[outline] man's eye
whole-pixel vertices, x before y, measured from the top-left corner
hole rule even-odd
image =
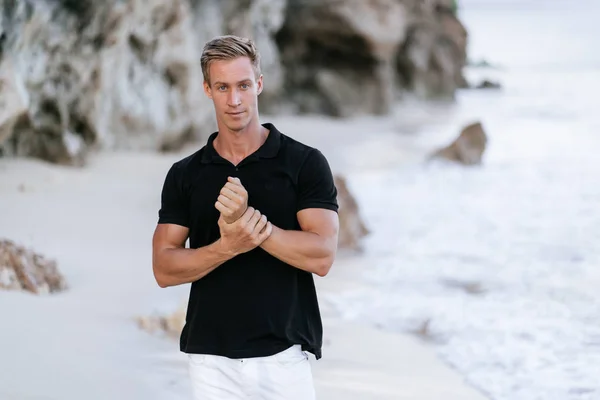
[[[241,85],[242,89],[248,89],[249,87],[249,85],[247,84],[243,84]]]
[[[223,91],[226,89],[226,86],[222,85],[218,87],[218,90]]]

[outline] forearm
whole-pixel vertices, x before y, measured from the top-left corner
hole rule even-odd
[[[235,256],[223,250],[219,241],[214,243],[197,249],[173,248],[167,248],[157,251],[154,256],[153,263],[154,275],[159,286],[164,287],[174,286],[187,283],[190,283],[202,278],[222,264]]]
[[[334,260],[337,246],[336,237],[324,237],[312,232],[289,230],[283,230],[273,225],[273,230],[270,236],[261,244],[261,248],[282,261],[297,268],[322,276],[327,274]]]

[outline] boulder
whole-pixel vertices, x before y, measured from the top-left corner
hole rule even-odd
[[[334,180],[338,193],[339,215],[340,226],[339,233],[339,248],[344,249],[360,250],[361,246],[361,239],[370,233],[361,216],[358,204],[355,198],[349,189],[346,178],[342,175],[336,174]]]
[[[0,289],[7,290],[18,290],[27,291],[36,294],[45,294],[59,292],[67,289],[67,285],[65,279],[58,270],[56,262],[45,257],[29,249],[17,245],[13,242],[8,240],[0,240]]]
[[[477,165],[482,163],[482,159],[487,145],[488,139],[481,122],[475,122],[465,127],[457,138],[451,144],[433,153],[430,158],[435,159],[442,159],[447,160],[465,165]]]

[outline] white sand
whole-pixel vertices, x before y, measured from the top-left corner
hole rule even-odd
[[[101,154],[90,158],[89,165],[81,170],[55,166],[33,160],[0,159],[0,237],[13,240],[57,260],[71,287],[60,295],[37,297],[26,293],[0,292],[0,399],[14,400],[37,399],[77,400],[82,399],[182,399],[191,398],[184,355],[179,352],[177,342],[140,331],[133,320],[134,316],[173,311],[186,296],[189,285],[161,290],[154,281],[151,269],[151,238],[156,222],[160,191],[165,173],[172,162],[194,150],[189,149],[177,154],[163,155],[144,153]],[[322,302],[325,330],[324,359],[313,363],[319,399],[484,399],[463,382],[462,378],[436,358],[433,349],[411,337],[381,332],[375,329],[340,320],[328,305],[326,298],[352,285],[360,285],[356,271],[361,267],[354,259],[340,256],[330,275],[317,281]],[[278,121],[278,126],[294,137],[320,147],[330,159],[334,169],[357,167],[384,168],[405,157],[420,157],[418,153],[400,146],[401,138],[394,134],[393,121],[377,120],[375,128],[367,122],[335,122],[312,118]],[[380,157],[356,157],[356,150],[368,145],[372,153],[382,151]],[[332,138],[345,138],[339,152],[333,154]],[[377,141],[368,134],[374,129],[378,131]]]

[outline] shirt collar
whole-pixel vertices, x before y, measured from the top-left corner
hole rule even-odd
[[[279,151],[281,143],[281,133],[272,123],[265,123],[261,125],[268,129],[269,133],[265,142],[257,151],[247,157],[260,158],[272,158],[276,157]],[[211,134],[208,139],[203,153],[202,160],[203,163],[219,162],[223,162],[224,160],[217,152],[214,147],[213,143],[218,134],[218,131]]]

